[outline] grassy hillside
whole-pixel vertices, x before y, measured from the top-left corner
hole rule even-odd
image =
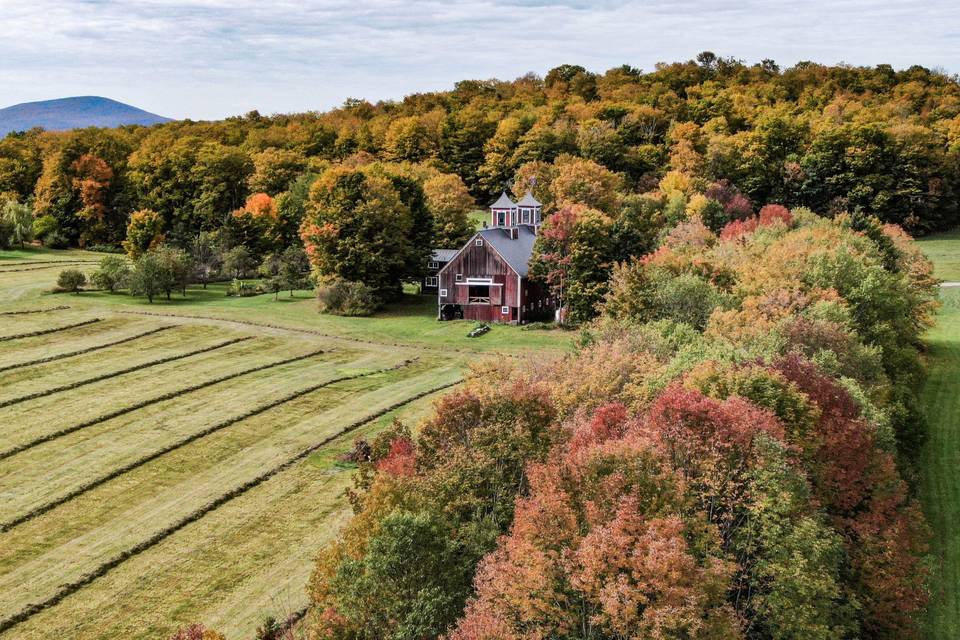
[[[921,398],[926,410],[930,434],[921,462],[922,478],[921,490],[927,517],[933,531],[932,550],[935,562],[935,574],[929,618],[928,637],[932,640],[945,640],[960,637],[960,478],[957,473],[960,462],[960,288],[942,288],[941,295],[943,306],[938,317],[938,324],[928,335],[929,372]],[[954,281],[960,280],[960,231],[921,240],[921,245],[934,262],[936,275],[942,279]]]
[[[0,638],[157,638],[179,625],[201,619],[235,638],[249,637],[265,613],[281,617],[305,605],[304,586],[315,554],[349,517],[344,493],[353,467],[337,460],[356,437],[373,435],[395,417],[416,421],[443,390],[460,379],[467,363],[485,353],[567,349],[570,334],[499,327],[479,340],[465,338],[470,323],[437,323],[432,299],[413,296],[372,319],[320,317],[306,291],[291,297],[227,298],[221,285],[191,288],[187,297],[149,304],[123,295],[47,293],[64,266],[94,270],[96,254],[31,250],[0,252],[0,494]]]

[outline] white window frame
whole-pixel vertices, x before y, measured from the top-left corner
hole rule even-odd
[[[501,309],[501,313],[502,315],[506,315],[510,313],[510,307],[508,306],[502,306]]]
[[[434,276],[428,276],[426,279],[426,286],[430,287],[434,287],[438,286],[438,277]]]
[[[457,273],[455,277],[455,281],[457,282],[461,282],[463,280],[463,276],[462,273]]]
[[[444,298],[448,296],[447,295],[448,290],[446,289],[440,289],[439,292],[440,297]]]
[[[475,242],[475,246],[483,246],[484,242],[482,238],[477,238]]]
[[[428,264],[428,268],[431,269],[435,269],[439,268],[439,263],[436,261],[429,261]]]

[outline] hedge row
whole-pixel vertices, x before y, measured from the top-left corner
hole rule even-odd
[[[0,367],[0,372],[46,363],[88,353],[102,349],[107,348],[129,342],[145,337],[173,328],[178,325],[166,325],[134,335],[106,343],[74,351],[33,360],[4,366]]]
[[[333,379],[310,386],[254,408],[242,414],[232,417],[186,437],[169,445],[139,458],[102,476],[80,486],[63,496],[40,506],[13,519],[0,524],[0,534],[35,518],[99,486],[153,460],[206,436],[313,392],[330,385],[337,383],[387,372],[407,366],[416,360],[406,360],[392,367]]]
[[[38,309],[32,309],[16,311],[10,311],[0,312],[0,316],[8,316],[41,313],[63,310],[70,309],[70,305],[61,305],[53,307]]]
[[[169,400],[239,377],[271,368],[295,362],[326,353],[329,351],[320,349],[305,354],[250,368],[159,395],[107,413],[78,424],[44,435],[33,440],[4,451],[0,451],[0,461],[42,444],[123,415],[163,401]]]
[[[155,546],[173,534],[236,498],[244,494],[303,459],[327,444],[403,406],[419,399],[461,383],[462,379],[454,382],[438,386],[405,399],[354,422],[332,435],[302,450],[293,457],[220,496],[145,540],[124,551],[73,582],[62,585],[56,593],[42,602],[28,605],[17,613],[0,621],[0,634],[25,621],[40,612],[55,605],[64,599],[101,577],[127,560]],[[408,360],[402,364],[373,373],[383,372],[406,366],[414,361]]]
[[[101,318],[94,318],[89,320],[53,328],[33,331],[25,333],[6,336],[0,336],[0,342],[33,337],[64,331],[92,324],[101,321]]]
[[[124,369],[111,372],[41,391],[36,392],[0,402],[0,408],[51,395],[141,370],[173,361],[216,350],[247,340],[254,339],[251,335],[237,338],[221,342],[214,345],[194,350],[186,353],[169,356]]]

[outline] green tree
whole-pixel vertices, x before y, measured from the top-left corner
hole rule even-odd
[[[244,278],[256,265],[255,259],[249,249],[243,245],[239,245],[227,251],[223,256],[223,269],[233,277],[240,279]]]
[[[67,269],[60,272],[58,276],[57,283],[58,288],[64,291],[69,291],[78,294],[80,290],[86,283],[86,277],[83,272],[75,269]]]
[[[191,244],[191,255],[194,266],[195,277],[202,283],[204,289],[208,288],[207,284],[219,271],[223,263],[223,258],[220,248],[220,244],[214,235],[208,232],[202,232],[196,236]]]
[[[301,227],[301,235],[314,268],[321,277],[333,276],[350,281],[361,282],[374,289],[381,299],[391,299],[399,295],[403,278],[407,275],[412,250],[410,237],[413,224],[410,208],[403,202],[392,180],[386,177],[346,168],[334,168],[324,173],[312,187],[307,217]]]
[[[34,220],[32,210],[28,205],[20,203],[14,200],[8,200],[5,204],[0,214],[10,227],[10,239],[14,242],[19,244],[22,249],[26,243],[33,239],[33,226]]]
[[[91,277],[92,282],[98,287],[111,293],[127,285],[131,272],[129,263],[127,259],[121,256],[107,256],[100,260],[99,268]]]
[[[309,287],[309,274],[310,266],[309,259],[304,249],[298,246],[290,246],[280,255],[278,273],[283,288],[289,291],[292,298],[294,290]]]
[[[163,280],[164,286],[164,292],[169,301],[173,290],[179,289],[184,297],[187,287],[190,282],[194,269],[194,265],[190,254],[181,249],[166,246],[158,249],[155,253],[165,275]]]
[[[155,251],[150,251],[138,256],[131,273],[129,287],[131,295],[148,297],[148,301],[152,304],[155,297],[171,290],[174,285],[173,277],[168,267],[160,259]]]

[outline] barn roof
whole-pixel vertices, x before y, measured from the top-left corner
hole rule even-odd
[[[530,225],[520,225],[510,228],[497,227],[481,230],[478,235],[482,237],[499,253],[512,269],[522,277],[526,277],[536,235]],[[516,230],[517,238],[512,238],[510,230]]]
[[[532,194],[532,192],[528,191],[525,195],[517,204],[517,206],[522,207],[541,207],[542,205]]]
[[[509,197],[504,191],[497,201],[490,206],[491,209],[512,209],[516,207],[516,205]]]
[[[459,249],[434,249],[431,255],[431,260],[441,262],[449,262],[459,253]]]

